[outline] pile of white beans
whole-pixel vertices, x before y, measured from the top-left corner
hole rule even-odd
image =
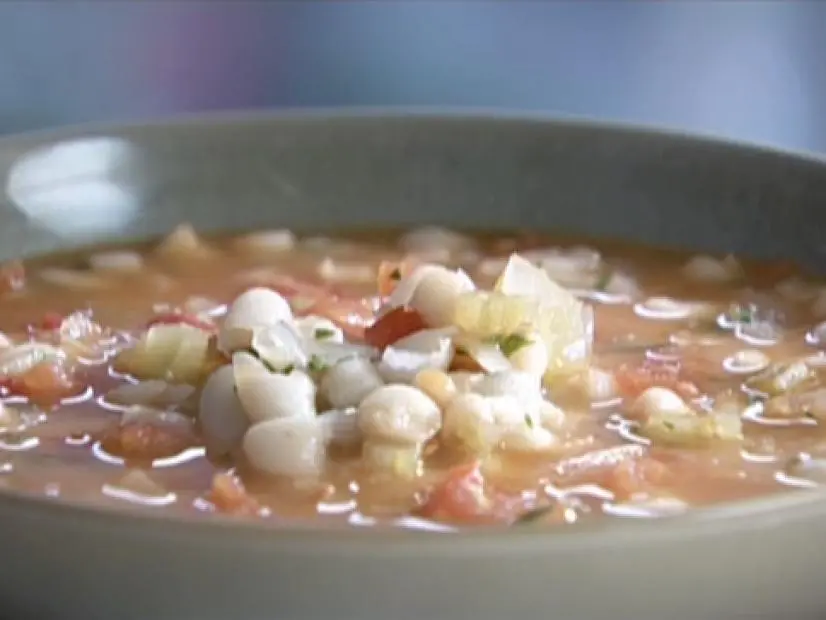
[[[519,452],[552,451],[559,443],[555,432],[564,423],[564,413],[543,396],[542,379],[549,363],[542,339],[531,339],[510,357],[505,365],[486,372],[448,372],[460,335],[451,324],[457,297],[476,288],[464,272],[430,264],[421,266],[400,281],[387,306],[404,305],[419,312],[428,326],[380,351],[365,345],[345,342],[342,332],[332,322],[318,316],[295,317],[287,300],[271,289],[250,288],[231,303],[219,331],[218,347],[231,358],[231,363],[217,369],[208,379],[200,395],[199,419],[210,452],[239,455],[259,471],[296,480],[316,479],[323,474],[328,446],[334,443],[361,444],[362,463],[368,469],[403,477],[415,476],[422,467],[423,447],[439,433],[444,444],[480,455],[497,448]]]

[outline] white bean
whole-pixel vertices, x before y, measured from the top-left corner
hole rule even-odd
[[[488,397],[473,393],[459,395],[453,399],[445,412],[443,434],[445,439],[464,446],[475,453],[484,453],[493,448],[500,440],[505,431],[519,424],[526,424],[524,410],[516,399],[510,396]]]
[[[314,418],[295,417],[272,419],[255,424],[247,431],[243,439],[243,451],[253,468],[266,473],[294,478],[310,478],[318,476],[321,472],[324,464],[324,435],[321,427]]]
[[[438,405],[428,396],[419,389],[406,385],[387,385],[377,389],[368,395],[358,407],[359,425],[364,434],[373,438],[379,438],[395,442],[420,444],[427,441],[437,433],[441,426],[441,415]]]
[[[431,398],[442,408],[446,407],[449,403],[458,393],[456,385],[452,378],[442,370],[432,368],[428,368],[419,372],[414,379],[414,386],[421,390]]]
[[[426,324],[433,328],[444,327],[452,325],[454,317],[456,300],[461,294],[475,290],[475,286],[470,278],[462,270],[452,271],[441,267],[428,270],[420,280],[413,293],[409,305],[420,313]]]
[[[203,387],[200,398],[198,415],[202,430],[206,440],[207,446],[218,454],[226,454],[239,446],[250,424],[235,390],[234,368],[230,365],[224,365],[212,373]]]
[[[219,335],[219,345],[222,350],[229,352],[248,347],[251,341],[253,328],[273,326],[281,322],[291,323],[293,318],[289,303],[278,293],[269,289],[258,287],[247,290],[235,299],[229,308]]]
[[[315,416],[315,386],[312,380],[306,373],[296,370],[288,374],[271,373],[254,357],[245,353],[235,353],[233,357],[234,378],[238,397],[250,421],[254,423],[276,418],[297,417],[311,418]]]
[[[352,357],[340,361],[330,368],[321,379],[318,390],[331,406],[337,409],[342,409],[358,406],[367,395],[380,388],[384,383],[373,365],[369,360],[358,357]]]
[[[450,336],[440,329],[423,330],[401,339],[385,349],[378,366],[378,372],[387,383],[411,383],[419,371],[425,368],[434,368],[442,370],[447,370],[453,357],[454,349]]]
[[[666,388],[654,386],[647,389],[638,396],[631,409],[635,414],[644,418],[661,415],[689,415],[692,413],[690,409],[680,396],[674,392]]]
[[[516,427],[505,430],[502,435],[501,444],[503,450],[512,452],[529,453],[544,452],[552,449],[559,444],[558,439],[547,429],[541,426],[528,422],[527,417],[524,423]]]

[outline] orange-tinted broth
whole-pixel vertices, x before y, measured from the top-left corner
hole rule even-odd
[[[826,455],[826,436],[818,423],[773,427],[745,421],[743,444],[718,443],[703,448],[639,447],[642,458],[616,467],[591,468],[581,473],[565,473],[577,458],[629,443],[617,429],[626,426],[623,405],[588,410],[575,395],[569,398],[560,390],[560,403],[569,415],[565,449],[554,459],[510,458],[486,474],[509,513],[506,522],[517,512],[548,504],[553,508],[540,518],[550,523],[572,523],[612,513],[611,505],[632,499],[635,492],[662,491],[696,506],[778,492],[790,487],[778,474],[787,460],[802,451]],[[226,304],[246,288],[255,285],[285,287],[285,279],[326,287],[345,300],[375,296],[375,280],[327,283],[317,274],[320,260],[377,265],[380,261],[404,256],[390,235],[357,236],[342,248],[310,244],[280,253],[254,253],[245,248],[237,236],[209,239],[209,251],[185,258],[153,254],[153,245],[146,246],[144,268],[132,274],[103,275],[100,287],[75,289],[44,282],[37,273],[50,266],[87,268],[87,253],[49,257],[27,263],[26,287],[0,297],[0,332],[18,334],[50,312],[63,315],[89,307],[100,325],[138,333],[156,313],[158,305],[180,306],[195,295]],[[111,438],[118,428],[120,413],[100,406],[97,399],[121,380],[107,369],[110,360],[99,366],[82,368],[76,377],[95,392],[79,402],[63,404],[42,414],[43,422],[19,434],[8,433],[0,439],[1,486],[5,488],[100,505],[200,516],[215,511],[210,492],[213,476],[234,466],[226,460],[209,460],[204,454],[197,437],[178,456],[158,462],[120,461]],[[429,491],[463,461],[434,444],[430,449],[422,477],[409,482],[376,480],[361,470],[353,450],[332,448],[324,484],[308,488],[256,474],[240,463],[238,471],[249,494],[270,510],[260,518],[274,523],[294,517],[332,523],[370,524],[417,514]],[[771,288],[790,273],[789,268],[745,263],[745,277],[734,285],[697,284],[679,272],[689,255],[609,243],[588,244],[599,249],[609,264],[624,267],[647,296],[664,296],[726,304],[741,301],[750,289],[770,294],[770,299],[789,319],[781,343],[761,349],[776,361],[816,353],[803,336],[816,322],[808,303],[784,300]],[[596,304],[594,364],[607,370],[642,364],[649,350],[666,350],[681,357],[681,378],[694,382],[704,394],[739,388],[744,377],[728,375],[721,367],[724,358],[747,346],[728,335],[722,346],[669,347],[669,337],[677,331],[697,329],[681,321],[649,321],[636,316],[631,305]],[[516,236],[511,243],[492,237],[480,238],[481,255],[550,246],[570,247],[582,241]],[[124,474],[133,467],[147,471],[158,488],[149,501],[122,491]],[[494,277],[477,274],[478,257],[454,255],[450,263],[463,265],[479,285],[490,286]],[[21,399],[7,395],[9,406]]]

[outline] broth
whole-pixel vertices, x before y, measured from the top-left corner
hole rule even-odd
[[[813,486],[826,479],[826,387],[822,387],[821,338],[826,338],[826,286],[788,265],[756,263],[608,243],[524,234],[467,236],[431,228],[411,232],[299,238],[284,230],[203,238],[184,225],[157,243],[102,248],[5,264],[0,273],[0,397],[0,485],[5,489],[109,507],[207,517],[220,515],[278,523],[470,527],[476,525],[567,526],[591,519],[670,516],[704,505]]]

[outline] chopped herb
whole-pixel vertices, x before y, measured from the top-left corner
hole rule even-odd
[[[509,357],[522,348],[533,343],[531,340],[522,335],[514,333],[500,338],[498,343],[501,351],[506,357]]]
[[[803,416],[810,419],[815,419],[815,417],[811,410],[804,410],[803,412]]]
[[[529,525],[541,520],[541,519],[549,514],[553,511],[554,507],[553,505],[548,505],[531,509],[523,513],[514,521],[513,525]]]
[[[336,333],[335,329],[325,328],[315,328],[314,335],[317,340],[326,340],[332,338]]]
[[[308,363],[308,367],[310,371],[315,372],[321,372],[327,369],[327,365],[320,357],[316,355],[312,355]]]
[[[399,268],[395,268],[390,274],[389,276],[391,280],[395,281],[399,281],[400,280],[402,276],[401,272]]]
[[[525,422],[528,427],[528,428],[533,429],[535,424],[534,421],[533,417],[526,413],[524,417]]]
[[[728,317],[731,322],[749,324],[755,321],[757,313],[757,309],[752,305],[746,305],[734,304],[729,310]]]
[[[597,281],[595,285],[595,290],[602,292],[606,291],[613,277],[613,270],[606,266],[604,266],[601,270]]]
[[[676,428],[673,422],[669,421],[665,420],[667,421],[663,421],[663,426],[667,429],[672,431]]]

